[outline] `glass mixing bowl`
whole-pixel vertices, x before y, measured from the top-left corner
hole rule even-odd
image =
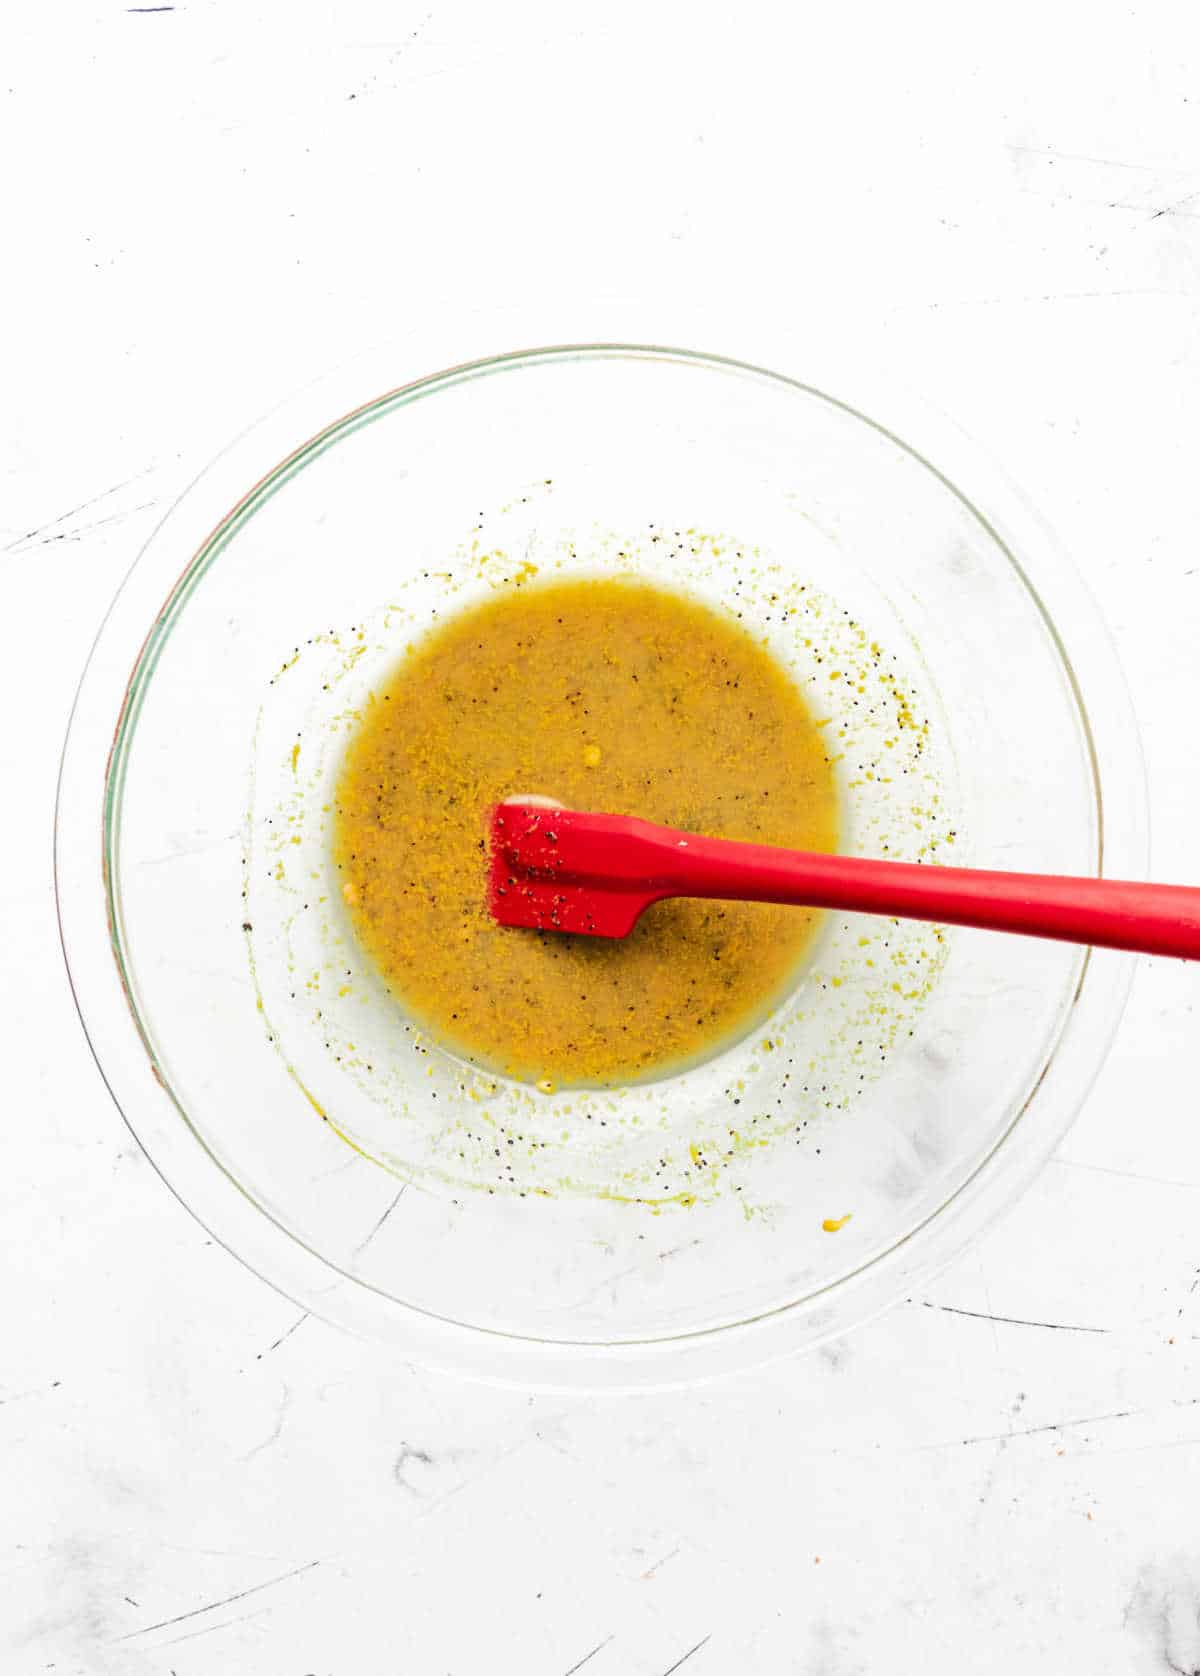
[[[690,1380],[821,1341],[904,1294],[968,1240],[1028,1179],[1063,1135],[1104,1055],[1125,993],[1128,959],[1019,938],[830,915],[793,990],[770,1017],[705,1062],[627,1088],[541,1091],[464,1063],[423,1038],[360,955],[329,874],[329,809],[340,753],[363,703],[420,631],[461,604],[556,575],[638,575],[681,588],[742,620],[796,674],[831,742],[849,851],[1022,870],[1136,876],[1143,870],[1144,794],[1136,739],[1115,658],[1089,599],[1038,520],[950,427],[894,395],[833,391],[730,360],[660,348],[592,344],[500,356],[390,387],[379,366],[342,373],[286,405],[222,456],[167,516],[117,597],[84,676],[63,757],[56,867],[64,947],[85,1027],[114,1098],[160,1173],[217,1239],[305,1308],[446,1367],[533,1385],[632,1385]]]

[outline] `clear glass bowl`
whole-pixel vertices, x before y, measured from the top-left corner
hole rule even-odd
[[[632,1088],[542,1093],[464,1064],[420,1038],[359,955],[328,872],[329,795],[344,740],[364,699],[422,628],[460,603],[556,574],[637,574],[675,585],[739,615],[797,675],[834,743],[849,850],[1017,869],[1139,876],[1144,866],[1144,796],[1138,747],[1118,666],[1092,604],[1038,520],[950,426],[882,389],[830,392],[741,363],[669,349],[594,344],[500,356],[387,389],[386,369],[348,371],[306,392],[233,445],[168,514],[117,597],[84,675],[64,754],[55,846],[63,942],[84,1025],[114,1097],[155,1166],[217,1239],[305,1308],[446,1367],[532,1385],[633,1385],[691,1380],[821,1341],[903,1295],[972,1236],[1029,1178],[1063,1135],[1102,1059],[1125,997],[1129,960],[1023,939],[831,916],[794,991],[766,1022],[707,1062]]]

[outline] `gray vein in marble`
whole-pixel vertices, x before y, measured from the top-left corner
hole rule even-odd
[[[1161,1661],[1164,1669],[1178,1676],[1200,1676],[1200,1570],[1194,1558],[1178,1553],[1166,1560],[1148,1562],[1141,1567],[1123,1613],[1123,1623],[1126,1629],[1136,1630]]]
[[[428,1451],[406,1444],[402,1445],[393,1467],[393,1477],[396,1483],[413,1495],[420,1496],[421,1492],[407,1477],[407,1467],[410,1460],[431,1467],[434,1463],[434,1458]]]

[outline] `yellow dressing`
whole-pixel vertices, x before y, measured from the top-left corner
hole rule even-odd
[[[424,1031],[468,1057],[551,1088],[629,1080],[696,1057],[756,1022],[784,990],[813,932],[816,913],[767,905],[680,900],[656,904],[628,938],[618,942],[498,927],[486,912],[486,826],[491,806],[511,795],[540,794],[574,807],[629,814],[712,835],[823,851],[835,848],[837,808],[831,764],[800,692],[777,662],[739,624],[686,597],[638,582],[595,580],[525,586],[455,617],[417,643],[367,707],[346,754],[335,796],[335,858],[354,929],[395,995]]]
[[[829,1233],[839,1232],[852,1218],[852,1213],[848,1213],[840,1217],[823,1219],[822,1230]]]

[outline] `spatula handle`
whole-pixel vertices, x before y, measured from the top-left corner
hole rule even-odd
[[[656,898],[679,895],[801,904],[1007,931],[1083,944],[1200,959],[1200,888],[1069,876],[1021,874],[895,862],[783,849],[702,837],[623,817],[576,815],[576,840],[587,826],[596,840],[596,866],[612,879],[616,854],[622,852],[617,871],[633,886],[643,886]]]

